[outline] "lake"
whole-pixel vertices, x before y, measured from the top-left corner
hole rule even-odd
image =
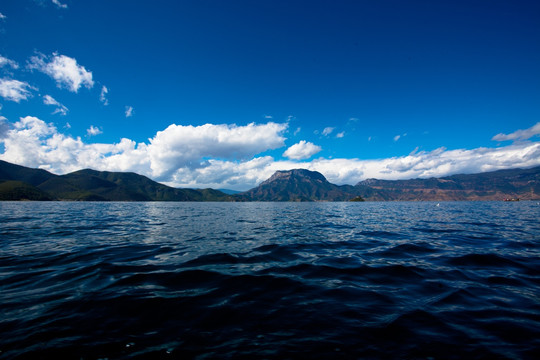
[[[0,359],[72,358],[77,359],[219,358],[224,359],[353,359],[358,358],[467,359],[537,359],[540,355],[540,204],[531,202],[262,203],[149,203],[0,202]]]

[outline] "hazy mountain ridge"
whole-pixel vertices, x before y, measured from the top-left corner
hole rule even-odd
[[[185,189],[173,188],[156,182],[144,176],[127,172],[111,172],[86,169],[63,175],[56,175],[41,169],[33,169],[13,164],[0,160],[0,200],[68,200],[91,201],[352,201],[433,201],[456,200],[502,200],[506,198],[518,198],[524,200],[540,199],[540,168],[502,170],[477,174],[464,174],[438,178],[402,180],[388,180],[368,179],[353,185],[336,185],[329,182],[321,173],[302,169],[275,172],[271,177],[252,189],[242,193],[231,195],[212,189]]]
[[[523,200],[540,199],[540,166],[528,169],[513,169],[473,174],[461,174],[438,178],[402,180],[385,180],[369,179],[359,182],[356,186],[358,194],[369,200],[382,201],[431,200],[435,201],[446,200],[501,200],[507,198],[518,198]]]

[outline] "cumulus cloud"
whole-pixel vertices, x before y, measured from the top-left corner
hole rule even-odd
[[[1,55],[0,56],[0,68],[7,66],[13,69],[18,69],[19,67],[18,63]]]
[[[58,7],[59,8],[67,9],[68,8],[67,4],[63,4],[58,0],[52,0],[52,3]]]
[[[510,140],[515,141],[520,141],[527,140],[535,136],[540,135],[540,122],[537,122],[535,125],[527,129],[522,130],[518,130],[512,133],[508,134],[503,134],[501,133],[494,136],[491,140],[498,141],[506,141]]]
[[[147,173],[143,167],[137,165],[136,159],[130,160],[131,153],[130,148],[134,148],[131,141],[123,139],[119,144],[85,144],[80,137],[75,138],[60,133],[53,124],[45,122],[37,117],[27,116],[12,125],[12,129],[8,130],[5,138],[1,140],[4,144],[4,153],[0,155],[0,159],[30,167],[40,167],[59,174],[70,172],[83,168],[92,168],[100,170],[108,169],[122,171],[138,170],[142,173]],[[123,156],[122,161],[116,160],[119,153]]]
[[[158,132],[154,138],[150,139],[148,150],[153,175],[159,177],[166,177],[180,167],[195,168],[206,166],[203,158],[232,159],[245,159],[267,150],[282,147],[285,139],[282,135],[288,125],[271,122],[259,125],[252,123],[245,126],[207,124],[199,126],[193,126],[171,125],[163,131]]]
[[[100,95],[100,100],[106,107],[109,104],[107,99],[106,96],[108,93],[108,88],[106,86],[102,86],[101,92]]]
[[[441,177],[461,173],[473,173],[520,167],[525,168],[540,165],[540,143],[532,143],[496,148],[480,148],[469,150],[447,150],[443,148],[428,152],[422,152],[407,156],[372,160],[350,159],[327,159],[321,158],[308,161],[296,161],[292,160],[276,161],[271,156],[257,157],[248,161],[232,161],[210,160],[206,166],[194,169],[184,169],[175,173],[167,183],[172,186],[185,187],[203,187],[226,188],[241,190],[246,190],[255,187],[268,178],[277,170],[288,170],[298,168],[302,168],[322,173],[331,182],[339,185],[348,184],[353,185],[364,179],[373,178],[393,180],[419,178]]]
[[[284,146],[284,134],[288,124],[250,124],[245,126],[208,124],[199,126],[172,125],[156,134],[146,144],[123,138],[120,142],[111,144],[101,143],[88,144],[80,138],[62,134],[55,126],[35,117],[27,116],[8,127],[5,117],[0,120],[0,140],[4,145],[4,152],[0,154],[0,159],[27,166],[44,168],[55,173],[65,173],[83,168],[113,171],[133,171],[170,185],[180,187],[207,187],[246,190],[259,184],[278,170],[302,168],[321,172],[330,181],[337,184],[354,184],[366,178],[399,179],[438,177],[461,173],[472,173],[519,167],[525,168],[540,165],[540,142],[520,142],[505,147],[449,150],[442,148],[427,152],[415,151],[406,156],[370,160],[354,159],[328,159],[320,158],[309,161],[293,159],[276,161],[272,156],[255,156],[263,152]]]
[[[345,132],[343,131],[341,132],[337,134],[336,133],[336,138],[343,138],[345,136]]]
[[[134,110],[132,106],[126,106],[125,109],[125,117],[128,118],[133,116]]]
[[[182,174],[196,173],[197,169],[201,170],[211,165],[212,161],[223,161],[242,162],[266,150],[282,147],[284,143],[283,132],[288,128],[286,124],[269,123],[263,124],[250,124],[245,126],[208,124],[197,126],[172,125],[157,134],[146,143],[136,143],[129,139],[122,139],[120,143],[108,144],[87,144],[79,137],[75,138],[62,134],[52,124],[48,124],[39,118],[28,116],[20,119],[6,135],[4,142],[4,153],[0,155],[0,159],[27,166],[45,168],[56,173],[64,173],[83,168],[93,168],[98,170],[121,171],[133,171],[153,178],[160,181],[177,181]],[[88,129],[88,135],[95,135],[102,130],[93,126]]]
[[[82,66],[77,63],[76,59],[64,55],[60,55],[57,53],[53,53],[52,56],[46,56],[42,54],[31,57],[28,66],[29,68],[38,70],[48,75],[54,79],[59,87],[64,87],[73,92],[77,93],[80,87],[84,86],[90,89],[94,86],[93,76],[91,71],[88,71]]]
[[[290,159],[299,160],[307,159],[314,155],[323,149],[319,146],[313,144],[313,143],[303,140],[298,143],[293,145],[286,150],[282,155]]]
[[[53,112],[53,114],[59,114],[64,116],[67,115],[68,109],[67,107],[55,100],[52,96],[48,95],[43,95],[43,100],[44,104],[49,105],[55,106],[56,108]]]
[[[31,95],[30,89],[31,90],[35,89],[27,83],[16,80],[8,79],[4,78],[0,80],[0,96],[7,100],[16,102],[18,103],[22,100],[27,100]]]
[[[87,136],[95,136],[101,134],[102,134],[102,130],[92,125],[87,130]]]

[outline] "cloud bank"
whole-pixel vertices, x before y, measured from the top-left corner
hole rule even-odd
[[[264,152],[285,146],[284,134],[288,125],[271,122],[263,124],[249,124],[244,126],[207,124],[198,126],[172,124],[142,144],[125,138],[119,142],[111,144],[85,142],[80,138],[63,134],[53,125],[35,117],[27,116],[16,121],[8,130],[4,117],[0,139],[4,146],[4,153],[0,154],[0,159],[29,167],[39,167],[60,174],[84,168],[113,171],[133,171],[172,186],[199,188],[207,187],[246,190],[256,186],[278,170],[302,168],[321,172],[330,181],[337,184],[355,184],[365,178],[398,179],[439,177],[459,173],[471,173],[518,167],[540,166],[540,142],[518,142],[504,147],[448,150],[443,147],[432,151],[414,152],[406,156],[372,160],[352,159],[316,159],[309,161],[301,161],[310,151],[300,156],[310,143],[302,141],[288,148],[289,155],[297,154],[297,158],[291,156],[289,160],[277,160],[270,156],[256,156]],[[99,133],[101,129],[90,127],[90,133]]]
[[[245,176],[237,172],[260,164],[260,160],[250,161],[255,155],[268,150],[284,146],[285,139],[282,134],[287,129],[287,125],[270,122],[265,124],[249,124],[244,126],[207,124],[198,126],[171,125],[158,133],[146,143],[138,143],[126,138],[115,144],[86,143],[79,137],[75,138],[61,133],[54,125],[32,116],[27,116],[14,123],[11,129],[5,132],[3,142],[5,151],[0,155],[0,159],[29,167],[40,167],[58,174],[62,174],[84,168],[114,171],[133,171],[160,181],[179,186],[187,182],[198,187],[203,185],[234,182],[239,187],[245,187]],[[227,173],[216,174],[214,170],[218,164],[224,164],[223,169],[227,168],[237,174],[226,180]],[[89,136],[101,133],[100,129],[92,126],[88,131]],[[200,183],[204,180],[209,183]]]

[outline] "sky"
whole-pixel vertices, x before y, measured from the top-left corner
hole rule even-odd
[[[426,178],[540,165],[540,1],[428,1],[215,0],[179,1],[152,0],[1,0],[0,5],[0,160],[62,174],[85,168],[107,171],[131,171],[175,187],[249,190],[279,170],[302,168],[321,172],[332,183],[353,185],[367,178],[390,179]]]

